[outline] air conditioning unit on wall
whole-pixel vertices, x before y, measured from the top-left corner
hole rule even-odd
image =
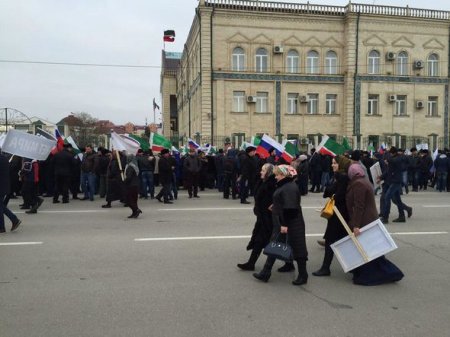
[[[421,109],[425,107],[425,105],[424,101],[421,100],[417,100],[416,103],[416,107],[417,109]]]
[[[413,65],[414,67],[414,69],[422,69],[424,66],[424,62],[421,60],[415,60]]]
[[[298,99],[300,103],[307,103],[308,101],[308,97],[306,96],[299,96]]]
[[[247,95],[247,102],[250,103],[256,103],[257,99],[255,96],[253,96],[249,95],[248,97]]]
[[[393,52],[387,52],[386,55],[386,60],[391,61],[395,60],[396,56],[397,55]]]
[[[388,97],[388,101],[392,103],[393,102],[395,102],[397,98],[395,94],[389,94]]]
[[[282,46],[280,45],[275,45],[273,49],[273,52],[276,54],[282,54],[283,52],[284,51]]]

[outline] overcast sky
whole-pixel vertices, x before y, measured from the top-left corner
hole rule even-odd
[[[197,0],[9,0],[0,0],[0,60],[80,63],[134,65],[151,66],[147,68],[103,67],[31,64],[0,62],[0,108],[14,108],[23,112],[30,117],[37,116],[55,123],[72,112],[86,112],[99,119],[108,119],[118,125],[129,121],[135,124],[145,124],[146,117],[149,123],[153,121],[152,99],[160,104],[160,71],[163,30],[172,29],[176,32],[176,43],[166,43],[166,51],[181,51],[194,17]],[[450,0],[412,0],[368,1],[360,0],[355,3],[370,3],[445,10],[450,10]],[[316,4],[345,5],[349,1],[323,0],[311,0]],[[307,3],[303,1],[291,0],[282,2]]]

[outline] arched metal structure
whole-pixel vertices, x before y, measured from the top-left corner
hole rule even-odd
[[[16,109],[12,108],[0,108],[0,132],[4,132],[11,128],[16,128],[16,126],[20,126],[22,128],[27,127],[25,128],[30,128],[32,124],[31,119],[24,113]]]

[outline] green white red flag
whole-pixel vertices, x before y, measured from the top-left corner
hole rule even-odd
[[[344,147],[331,138],[327,135],[324,135],[321,142],[317,148],[316,152],[329,155],[333,157],[337,155],[342,155],[345,151]]]
[[[172,143],[163,136],[159,134],[151,132],[150,137],[150,144],[152,151],[154,151],[159,152],[165,148],[170,150],[172,147]]]

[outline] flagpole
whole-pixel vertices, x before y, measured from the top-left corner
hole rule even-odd
[[[120,151],[116,150],[115,149],[116,153],[118,164],[121,174],[122,181],[126,180],[124,178],[124,174],[121,161],[120,158],[119,152]]]

